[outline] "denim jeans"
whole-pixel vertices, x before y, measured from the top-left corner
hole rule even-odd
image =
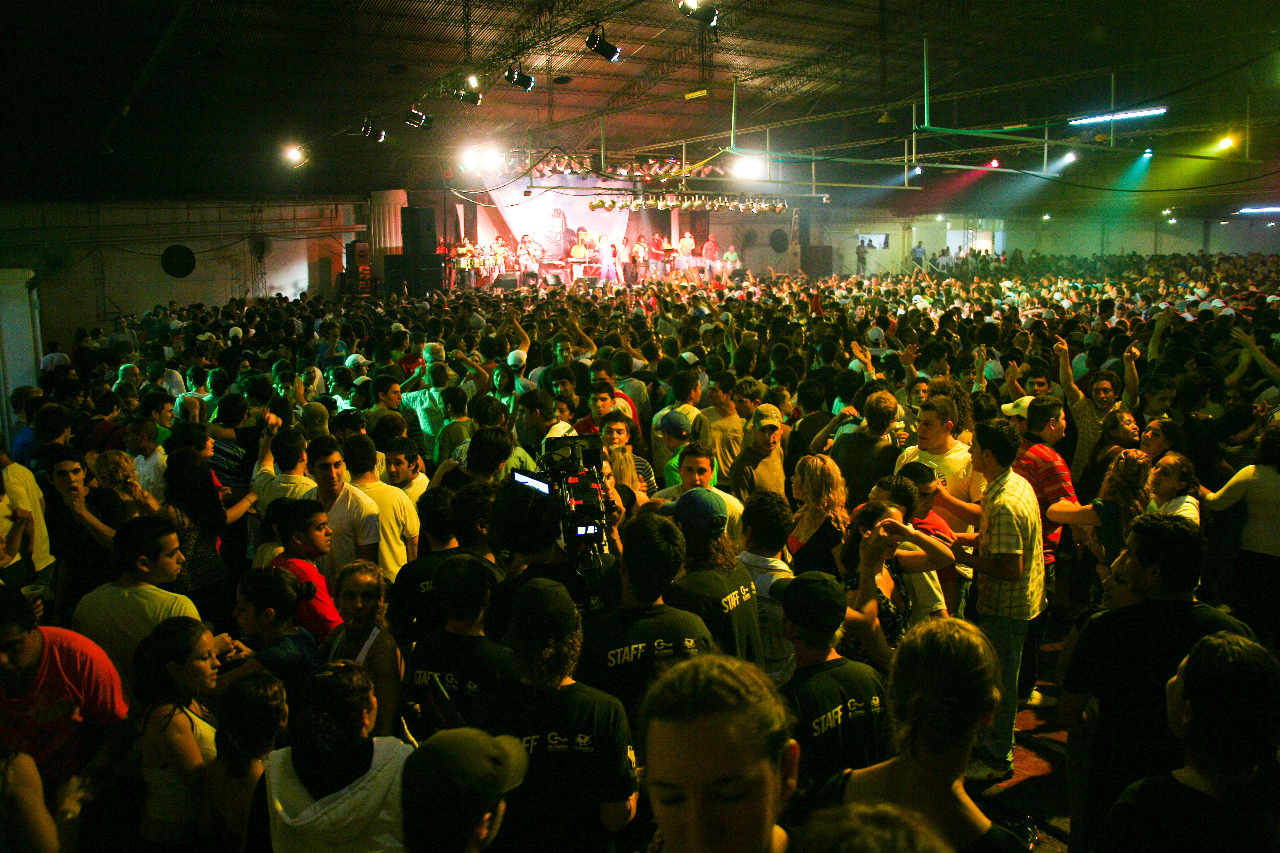
[[[1029,622],[1009,617],[983,614],[978,617],[978,625],[992,643],[1001,668],[1000,697],[991,727],[981,734],[975,748],[975,755],[993,766],[1006,769],[1011,767],[1016,715],[1019,701],[1018,690],[1018,678]]]

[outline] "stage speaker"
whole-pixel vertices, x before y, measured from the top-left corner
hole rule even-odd
[[[405,207],[400,209],[403,253],[424,260],[435,254],[437,244],[434,208],[416,207]]]
[[[553,273],[549,273],[544,277],[547,285],[554,287],[562,287],[563,283],[560,274]]]
[[[417,259],[406,254],[384,256],[384,273],[385,283],[388,287],[401,279],[405,282],[409,291],[413,293],[420,280],[420,269]]]
[[[599,276],[585,276],[582,280],[587,288],[591,289],[599,287]]]
[[[831,246],[819,246],[801,245],[801,269],[812,279],[827,277],[833,274],[833,252]]]
[[[532,288],[537,288],[539,275],[536,271],[526,271],[521,275],[520,282],[520,286]]]
[[[492,286],[494,290],[511,291],[515,290],[518,285],[517,273],[504,273],[498,275],[494,281]]]

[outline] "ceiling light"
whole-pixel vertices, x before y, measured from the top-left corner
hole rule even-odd
[[[284,159],[296,169],[306,163],[309,159],[309,154],[303,147],[296,145],[290,145],[285,147],[283,154]]]
[[[699,3],[699,0],[678,0],[677,7],[685,16],[711,27],[715,27],[718,19],[719,10],[712,5]]]
[[[479,79],[477,75],[473,74],[469,74],[465,80],[467,87],[473,90],[478,90],[480,87]]]
[[[1143,153],[1143,157],[1149,158],[1153,156],[1153,150],[1150,148],[1146,148]]]
[[[459,165],[463,171],[474,171],[478,170],[481,164],[480,154],[477,149],[473,148],[465,150],[460,158]]]
[[[1066,163],[1072,163],[1077,159],[1077,155],[1073,152],[1069,152],[1065,155],[1064,159]]]
[[[990,168],[998,168],[1000,165],[1000,160],[993,158],[988,164]]]
[[[586,47],[611,62],[615,62],[620,58],[621,49],[606,40],[602,25],[597,23],[585,40]]]
[[[1240,209],[1238,213],[1243,214],[1266,213],[1280,213],[1280,206],[1264,206],[1260,207],[1249,207]]]
[[[527,92],[534,88],[536,81],[533,75],[528,74],[524,72],[517,65],[513,64],[507,70],[505,74],[505,79],[513,85]]]
[[[1170,218],[1167,220],[1168,224],[1176,224],[1177,222],[1176,218]]]
[[[1235,141],[1231,136],[1225,136],[1218,143],[1218,148],[1223,149],[1227,149],[1233,146]]]
[[[760,158],[754,157],[740,157],[733,165],[732,170],[735,177],[746,179],[758,179],[764,176],[764,163]]]
[[[1162,214],[1165,215],[1170,215],[1172,212],[1172,208],[1167,208],[1163,210],[1162,209]]]
[[[914,174],[918,176],[923,174],[923,168],[920,166],[916,166],[913,171],[913,175]]]
[[[1162,115],[1167,112],[1167,107],[1156,107],[1154,108],[1133,110],[1074,119],[1069,121],[1069,125],[1084,125]]]
[[[1043,220],[1050,220],[1051,217],[1050,214],[1045,213],[1042,217]]]

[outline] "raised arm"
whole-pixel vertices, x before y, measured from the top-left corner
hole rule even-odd
[[[1124,387],[1122,398],[1124,404],[1130,411],[1137,412],[1139,402],[1139,377],[1137,367],[1137,360],[1141,354],[1135,343],[1127,348],[1123,355],[1124,367]]]
[[[1053,350],[1058,360],[1059,374],[1059,380],[1066,394],[1068,403],[1072,405],[1078,404],[1085,396],[1075,383],[1071,363],[1069,344],[1061,337],[1057,335]]]
[[[851,421],[858,416],[857,410],[852,406],[845,406],[840,412],[833,416],[818,434],[813,439],[809,447],[809,453],[818,454],[826,453],[834,442],[830,434],[839,426]]]

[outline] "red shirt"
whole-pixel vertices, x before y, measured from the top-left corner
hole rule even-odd
[[[298,626],[307,629],[315,638],[317,643],[321,643],[333,629],[344,621],[337,611],[329,591],[327,582],[312,562],[281,555],[271,562],[272,566],[282,568],[290,572],[301,582],[311,581],[316,587],[316,594],[313,599],[299,604],[293,621]]]
[[[933,509],[923,518],[913,519],[911,523],[914,528],[941,541],[949,547],[955,542],[955,535],[947,522]],[[947,566],[937,570],[937,575],[940,582],[957,582],[960,577],[953,562]]]
[[[1059,500],[1067,499],[1077,502],[1068,465],[1059,453],[1036,436],[1030,435],[1023,438],[1019,454],[1012,467],[1013,471],[1026,479],[1032,487],[1040,507],[1042,530],[1044,561],[1047,566],[1055,561],[1055,551],[1061,535],[1061,526],[1049,520],[1046,513],[1048,507]]]
[[[40,769],[46,789],[51,791],[71,776],[81,772],[100,747],[106,731],[127,717],[128,708],[118,673],[104,651],[85,636],[62,628],[37,626],[43,636],[44,646],[34,682],[25,693],[13,697],[0,690],[0,751],[7,753],[16,749],[30,754]]]

